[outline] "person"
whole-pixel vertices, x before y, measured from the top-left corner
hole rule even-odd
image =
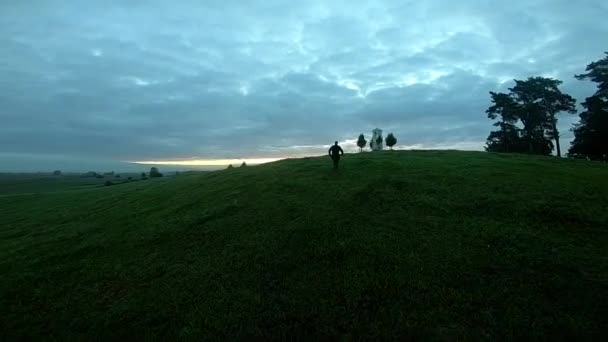
[[[338,141],[335,141],[335,143],[328,151],[329,155],[332,159],[333,161],[333,165],[334,169],[337,169],[340,158],[340,156],[344,154],[342,148],[338,145]]]

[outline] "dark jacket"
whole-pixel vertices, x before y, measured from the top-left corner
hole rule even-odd
[[[329,155],[333,158],[340,158],[340,155],[343,155],[344,153],[341,147],[337,145],[333,145],[328,151]]]

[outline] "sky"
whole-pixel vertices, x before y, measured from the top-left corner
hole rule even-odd
[[[117,167],[128,161],[174,161],[213,165],[219,160],[262,160],[323,154],[336,139],[349,151],[356,151],[354,141],[361,132],[369,137],[376,126],[396,135],[399,148],[482,150],[492,124],[484,112],[490,104],[488,91],[505,91],[516,80],[538,75],[563,79],[562,89],[581,101],[594,92],[594,84],[572,78],[608,50],[608,2],[603,0],[413,1],[300,0],[144,1],[76,1],[30,0],[0,2],[0,171],[41,171],[60,168],[82,171],[92,168]],[[573,135],[568,131],[579,116],[562,113],[559,126],[566,148]]]

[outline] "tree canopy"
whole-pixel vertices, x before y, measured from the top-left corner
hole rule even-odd
[[[367,142],[363,134],[360,134],[357,141],[357,145],[360,149],[360,152],[367,144]]]
[[[393,133],[389,133],[386,139],[386,145],[390,147],[392,149],[393,146],[397,143],[397,139],[395,137]]]
[[[593,95],[587,98],[582,104],[585,110],[579,114],[580,119],[579,123],[575,124],[572,130],[574,134],[574,139],[569,150],[569,155],[573,157],[584,158],[588,158],[592,160],[597,160],[608,161],[608,51],[603,59],[590,63],[586,68],[586,73],[574,76],[580,80],[590,80],[597,83],[597,90]]]
[[[492,104],[486,112],[489,118],[494,120],[499,119],[493,126],[500,127],[498,131],[491,132],[487,139],[486,150],[496,152],[525,152],[535,154],[550,155],[554,146],[551,140],[555,140],[558,150],[558,156],[562,155],[559,146],[559,133],[557,129],[557,114],[564,111],[575,114],[575,100],[570,95],[562,93],[559,87],[563,81],[550,78],[540,77],[531,77],[526,80],[514,80],[515,86],[508,89],[510,93],[500,93],[490,92]],[[523,127],[517,126],[520,121]]]

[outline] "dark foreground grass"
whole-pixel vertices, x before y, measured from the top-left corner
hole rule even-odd
[[[440,151],[367,153],[345,156],[340,172],[331,172],[328,158],[289,160],[256,167],[182,175],[169,180],[152,180],[94,189],[0,197],[0,328],[4,339],[29,338],[62,339],[159,338],[338,338],[513,339],[518,338],[561,339],[598,339],[608,334],[608,168],[602,164],[550,158]]]

